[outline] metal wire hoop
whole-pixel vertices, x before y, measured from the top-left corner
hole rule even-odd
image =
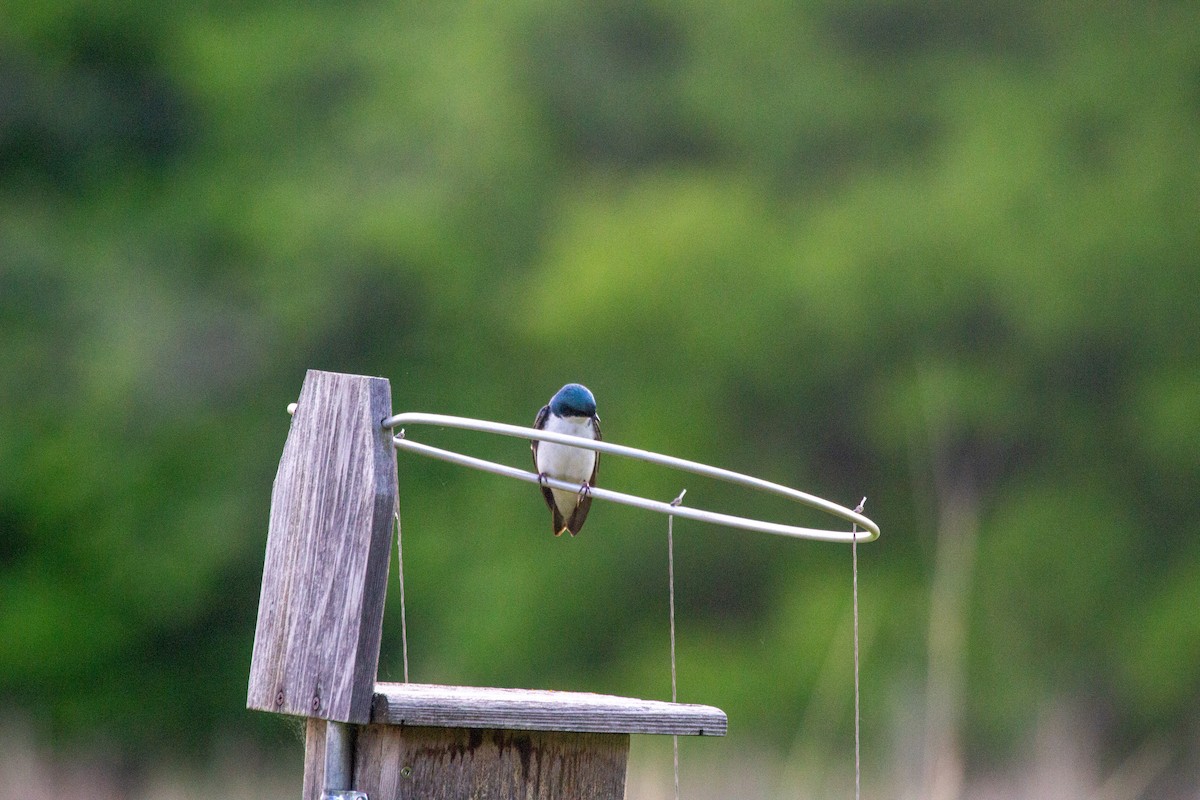
[[[416,442],[406,437],[403,425],[426,425],[462,429],[575,446],[643,461],[776,494],[840,518],[863,530],[839,531],[795,526],[681,506],[597,487],[589,489],[592,497],[670,515],[751,531],[831,542],[871,542],[881,535],[878,525],[860,513],[819,497],[755,477],[683,459],[604,441],[598,441],[536,429],[470,418],[418,412],[404,412],[384,419],[381,424],[384,429],[402,429],[393,439],[396,448],[456,464],[532,483],[539,483],[539,477],[536,473]],[[572,491],[582,491],[582,485],[546,477],[545,482],[549,487]]]

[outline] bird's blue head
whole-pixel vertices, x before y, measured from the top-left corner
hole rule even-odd
[[[591,417],[596,415],[596,403],[593,394],[584,385],[572,383],[564,386],[554,395],[549,404],[552,413],[560,417]]]

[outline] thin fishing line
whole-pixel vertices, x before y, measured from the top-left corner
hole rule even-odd
[[[401,614],[401,627],[404,683],[409,683],[408,639],[407,634],[404,572],[402,550],[402,540],[398,509],[398,494],[397,496],[397,507],[394,513],[398,561],[399,583]]]
[[[860,711],[859,646],[859,617],[858,594],[857,556],[856,549],[858,528],[856,524],[852,524],[851,550],[852,554],[852,596],[853,618],[854,688],[854,719],[855,800],[860,800],[861,781],[860,726],[861,715]],[[856,508],[855,513],[862,513],[867,498],[864,496]]]
[[[669,594],[670,642],[671,680],[671,699],[673,703],[677,701],[677,675],[676,652],[675,615],[674,570],[673,561],[673,526],[674,514],[668,514],[668,560]],[[673,736],[674,799],[679,800],[679,758],[678,735]],[[687,490],[685,488],[671,503],[671,507],[679,507]]]

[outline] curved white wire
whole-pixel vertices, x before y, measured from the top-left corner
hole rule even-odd
[[[861,514],[825,499],[755,477],[699,463],[622,445],[496,422],[446,415],[407,411],[382,420],[382,428],[393,429],[406,425],[429,425],[470,430],[569,445],[636,459],[777,494],[838,517],[863,529],[856,531],[835,531],[794,526],[680,506],[596,487],[589,489],[593,497],[675,516],[753,531],[833,542],[873,541],[880,536],[879,526]],[[394,439],[395,448],[532,483],[539,483],[539,476],[535,473],[415,442],[407,438],[403,430]],[[580,492],[582,485],[546,477],[545,482],[549,487]]]

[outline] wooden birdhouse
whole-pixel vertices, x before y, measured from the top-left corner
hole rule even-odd
[[[248,708],[307,718],[304,800],[465,800],[469,798],[540,800],[617,800],[623,798],[630,734],[725,735],[728,720],[718,708],[575,692],[376,682],[397,493],[396,454],[391,433],[380,424],[392,411],[388,380],[309,370],[299,397],[273,488],[265,562],[247,700]]]

